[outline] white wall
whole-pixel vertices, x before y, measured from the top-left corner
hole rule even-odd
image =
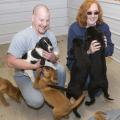
[[[108,0],[100,0],[100,3],[104,12],[104,18],[105,22],[109,24],[111,32],[112,32],[112,40],[115,45],[114,53],[112,57],[117,61],[120,62],[120,12],[119,14],[120,8],[120,1]]]
[[[51,13],[51,28],[55,33],[56,35],[60,35],[67,34],[68,28],[70,24],[74,21],[79,7],[80,5],[84,0],[1,0],[0,3],[0,44],[8,42],[10,42],[13,35],[14,34],[19,31],[28,26],[31,25],[31,15],[33,7],[34,6],[39,3],[43,3],[47,5],[50,9]],[[99,0],[101,5],[103,9],[104,15],[104,20],[110,25],[110,29],[112,33],[112,40],[115,45],[115,50],[113,56],[113,58],[119,62],[120,62],[120,26],[120,12],[119,14],[120,8],[120,3],[119,1],[109,0]]]
[[[78,10],[81,4],[84,0],[67,0],[69,1],[68,6],[68,23],[70,26],[70,24],[74,22],[72,21],[75,21],[77,13]]]
[[[31,16],[33,7],[37,4],[40,3],[46,4],[49,8],[51,12],[51,28],[55,33],[57,35],[67,34],[68,27],[67,16],[67,0],[1,0],[0,3],[0,44],[10,42],[13,35],[14,34],[19,31],[31,25]]]

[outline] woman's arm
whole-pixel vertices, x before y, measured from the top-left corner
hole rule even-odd
[[[111,34],[108,24],[106,27],[105,35],[107,42],[106,40],[107,45],[106,43],[105,55],[108,56],[112,56],[112,55],[114,51],[114,44],[112,42],[111,38]]]
[[[73,32],[73,27],[75,26],[71,25],[68,32],[67,46],[67,60],[66,67],[67,65],[68,69],[71,69],[73,62],[73,56],[71,51],[72,49],[73,44],[73,40],[76,36],[74,30]]]

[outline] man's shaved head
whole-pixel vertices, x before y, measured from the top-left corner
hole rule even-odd
[[[50,19],[50,14],[49,10],[47,6],[42,4],[40,4],[36,5],[33,9],[32,20],[32,24],[33,28],[37,33],[39,35],[44,35],[47,30],[49,29]]]
[[[47,6],[43,4],[37,4],[33,9],[33,13],[34,15],[38,13],[37,12],[40,10],[38,9],[42,9],[48,12],[49,14],[49,10]]]

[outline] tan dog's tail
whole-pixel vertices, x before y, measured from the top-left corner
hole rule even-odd
[[[73,109],[80,105],[81,105],[85,98],[85,95],[81,95],[72,105],[71,109]]]
[[[97,111],[96,113],[95,111],[94,118],[95,116],[95,120],[107,120],[105,116],[106,114],[105,113],[101,111]]]

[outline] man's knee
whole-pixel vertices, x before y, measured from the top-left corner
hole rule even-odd
[[[57,64],[56,67],[58,72],[65,73],[65,69],[63,65],[59,64]]]
[[[26,101],[27,105],[35,109],[37,109],[41,107],[42,107],[42,106],[44,102],[44,98],[42,97],[39,99],[30,98],[32,99],[30,100],[28,100]]]

